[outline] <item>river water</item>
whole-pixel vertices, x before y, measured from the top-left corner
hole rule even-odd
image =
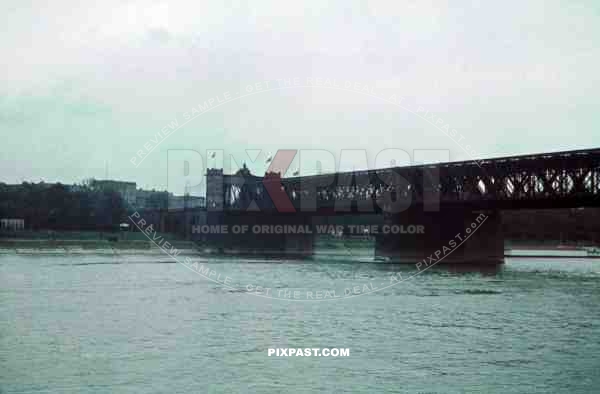
[[[218,284],[163,255],[146,255],[133,252],[114,255],[93,252],[80,253],[4,253],[0,255],[0,393],[221,393],[336,392],[359,393],[385,392],[458,393],[592,393],[600,391],[600,259],[510,259],[497,270],[433,268],[391,287],[383,288],[393,274],[408,277],[412,269],[381,264],[358,263],[326,254],[308,263],[236,259],[209,260],[211,268],[236,287],[271,288],[274,294],[283,289],[283,298],[259,297]],[[267,348],[349,348],[350,357],[267,357]],[[346,289],[363,291],[365,285],[378,291],[349,298],[305,299],[293,300],[294,291],[301,293],[331,290],[343,297]]]

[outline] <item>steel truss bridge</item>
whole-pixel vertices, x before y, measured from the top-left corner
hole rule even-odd
[[[287,212],[335,207],[342,211],[351,204],[377,208],[385,210],[395,203],[418,205],[436,204],[447,205],[463,205],[471,208],[496,209],[555,208],[600,206],[600,148],[549,153],[530,154],[473,161],[452,162],[330,174],[311,176],[283,178],[278,174],[268,173],[263,177],[253,176],[245,167],[233,175],[224,175],[222,170],[209,170],[207,174],[207,209],[240,210],[255,209],[266,210],[273,209],[279,200],[288,200]]]

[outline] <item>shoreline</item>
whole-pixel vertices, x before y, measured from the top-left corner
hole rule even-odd
[[[10,251],[14,251],[18,254],[37,254],[41,253],[50,254],[55,254],[64,253],[68,254],[105,253],[116,254],[130,252],[149,254],[162,253],[160,248],[155,245],[148,239],[129,240],[125,239],[114,240],[106,239],[43,239],[27,238],[0,238],[0,253],[5,253]],[[198,246],[192,241],[173,240],[169,243],[174,247],[182,252],[199,252]]]
[[[165,252],[145,237],[130,237],[128,233],[116,237],[112,234],[88,233],[74,233],[58,234],[54,239],[38,237],[43,233],[33,233],[34,237],[0,237],[0,254],[47,254],[51,255],[66,254],[146,254],[153,255]],[[585,248],[573,246],[562,248],[547,243],[510,245],[510,240],[505,248],[504,258],[543,258],[554,259],[577,258],[596,259],[600,258],[600,253],[589,253]],[[373,257],[369,251],[374,244],[372,240],[327,240],[315,243],[315,255],[337,257],[336,251],[345,251],[340,255],[346,255],[353,250],[360,252],[356,257]],[[193,241],[178,239],[170,239],[169,243],[183,254],[214,255],[206,245],[199,245]],[[243,256],[248,254],[254,256],[261,253],[247,253],[237,250],[224,255]]]

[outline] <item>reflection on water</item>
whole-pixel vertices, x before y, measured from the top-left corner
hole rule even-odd
[[[162,256],[140,255],[22,255],[0,254],[0,392],[15,392],[295,392],[302,388],[307,392],[491,392],[506,393],[539,392],[593,393],[599,386],[600,344],[600,260],[580,259],[551,260],[510,258],[502,266],[437,266],[395,286],[360,297],[322,302],[296,302],[252,296],[240,290],[222,288]],[[346,289],[365,282],[377,285],[389,282],[390,275],[409,276],[415,268],[407,265],[363,264],[322,256],[311,262],[270,262],[266,259],[254,259],[252,265],[242,258],[205,259],[214,269],[233,278],[238,289],[250,284],[290,290]],[[350,347],[349,358],[267,358],[268,347]]]

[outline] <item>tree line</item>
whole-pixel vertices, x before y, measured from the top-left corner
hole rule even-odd
[[[72,187],[61,184],[33,183],[24,182],[17,185],[8,185],[0,182],[0,217],[24,219],[26,229],[33,230],[80,230],[113,231],[118,230],[119,224],[126,220],[127,210],[123,200],[118,192],[105,190],[93,190],[88,187],[79,186],[74,191]]]

